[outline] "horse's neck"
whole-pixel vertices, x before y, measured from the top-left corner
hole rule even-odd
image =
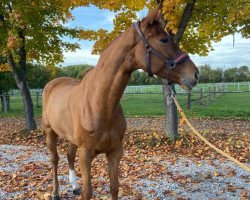
[[[113,116],[118,110],[120,100],[128,82],[131,72],[134,70],[133,65],[134,65],[133,58],[131,58],[133,47],[135,46],[135,42],[134,31],[130,28],[125,32],[110,45],[104,52],[100,58],[99,61],[92,74],[93,78],[90,84],[92,84],[91,99],[94,107],[97,111],[98,114],[104,115],[112,118]]]

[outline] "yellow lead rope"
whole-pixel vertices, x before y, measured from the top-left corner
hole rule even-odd
[[[173,99],[177,108],[177,109],[179,112],[183,121],[187,122],[186,123],[193,132],[204,142],[210,147],[216,151],[220,154],[232,161],[238,165],[242,168],[249,172],[250,172],[250,168],[234,158],[223,151],[219,149],[212,144],[203,137],[192,125],[187,118],[185,114],[179,104],[174,95],[173,98]]]

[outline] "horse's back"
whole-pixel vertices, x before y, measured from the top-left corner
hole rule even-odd
[[[46,84],[46,85],[43,91],[43,97],[45,94],[45,99],[46,97],[46,96],[50,94],[53,90],[63,90],[65,86],[67,87],[76,86],[80,84],[80,80],[74,78],[66,77],[59,77],[61,78],[57,78],[53,80]]]
[[[43,91],[42,102],[42,114],[43,128],[49,127],[53,129],[58,135],[66,139],[71,139],[63,137],[66,133],[67,132],[71,132],[73,131],[71,115],[69,112],[70,98],[72,95],[74,91],[80,83],[81,81],[77,80],[77,79],[65,77],[61,77],[53,80],[48,83],[45,87]]]

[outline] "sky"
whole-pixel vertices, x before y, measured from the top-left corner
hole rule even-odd
[[[191,58],[197,66],[201,65],[208,64],[213,68],[220,67],[222,68],[237,67],[244,65],[250,66],[250,39],[242,38],[240,34],[235,34],[235,43],[233,48],[233,36],[231,35],[224,37],[221,41],[217,43],[213,43],[214,50],[209,53],[208,56],[203,57],[196,55],[189,54]],[[101,28],[108,30],[112,30],[113,26],[113,20],[115,17],[115,13],[108,10],[101,10],[93,6],[88,7],[83,7],[77,8],[73,11],[74,21],[70,21],[65,25],[72,28],[75,27],[81,27],[81,28],[97,30]],[[91,54],[91,50],[94,42],[89,41],[77,40],[73,40],[68,38],[64,38],[64,40],[78,42],[81,48],[73,52],[64,52],[64,63],[62,63],[62,66],[72,65],[79,64],[89,64],[95,66],[100,56]],[[137,13],[138,18],[142,19],[143,17],[147,15],[147,11],[144,10]]]

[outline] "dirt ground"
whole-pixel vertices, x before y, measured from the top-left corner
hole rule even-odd
[[[217,199],[250,199],[250,173],[240,168],[231,162],[223,158],[201,142],[195,136],[191,135],[187,127],[179,127],[179,131],[181,135],[180,140],[175,143],[164,137],[164,117],[157,117],[155,118],[128,118],[128,129],[124,141],[124,155],[121,162],[119,175],[120,179],[120,186],[119,199]],[[24,127],[24,121],[18,118],[0,118],[0,199],[49,199],[52,188],[52,173],[49,154],[45,144],[45,139],[40,128],[40,118],[37,119],[38,125],[38,129],[32,133],[28,133],[21,131]],[[250,166],[250,121],[226,120],[193,119],[192,122],[197,129],[210,141],[215,145],[247,165]],[[109,191],[109,181],[107,171],[107,162],[104,155],[100,155],[93,161],[92,174],[93,199],[111,199]],[[60,158],[59,169],[60,194],[62,199],[79,199],[79,197],[74,196],[68,182],[68,171],[66,155],[65,151],[67,147],[66,141],[59,140],[59,152]],[[76,171],[80,181],[80,175],[77,156],[76,163]]]

